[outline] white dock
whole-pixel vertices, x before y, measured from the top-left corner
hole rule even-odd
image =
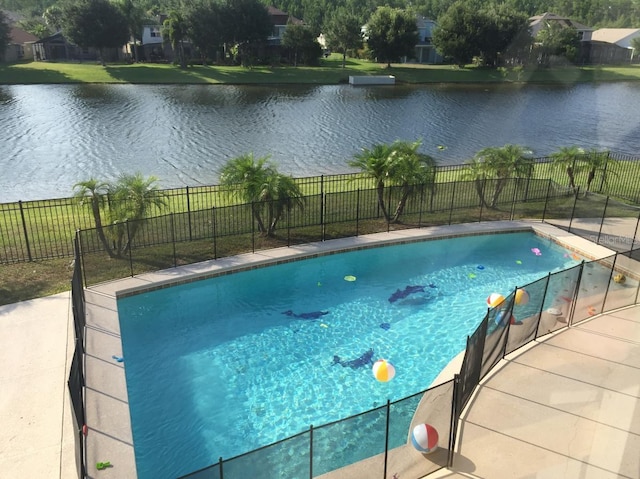
[[[378,75],[376,76],[349,76],[349,84],[357,86],[364,85],[395,85],[395,76],[389,75]]]

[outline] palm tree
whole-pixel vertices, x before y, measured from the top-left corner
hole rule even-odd
[[[611,165],[608,165],[609,161],[609,155],[608,151],[599,151],[595,149],[591,149],[584,157],[584,167],[588,172],[586,188],[585,194],[590,191],[591,185],[597,173],[601,174],[603,183],[606,183],[606,177],[608,173],[616,174],[612,170]]]
[[[435,179],[435,160],[427,155],[418,152],[421,142],[410,143],[405,141],[396,141],[390,145],[386,144],[377,144],[371,149],[364,148],[362,152],[354,155],[353,159],[348,162],[349,166],[356,167],[375,180],[379,206],[387,222],[397,222],[405,207],[407,200],[419,187],[432,187]],[[395,185],[401,187],[401,195],[393,215],[389,211],[384,200],[384,190],[387,185]]]
[[[557,152],[554,152],[551,156],[553,163],[552,163],[554,167],[565,170],[569,179],[569,186],[575,194],[577,188],[575,181],[576,175],[580,168],[578,162],[584,158],[584,150],[576,146],[569,147],[560,147]]]
[[[166,205],[166,198],[157,185],[158,180],[155,176],[143,177],[141,173],[121,175],[116,183],[109,186],[108,191],[111,202],[111,207],[109,211],[109,218],[112,226],[111,234],[115,242],[116,253],[120,255],[130,247],[131,243],[142,224],[145,217],[149,216],[150,211],[154,208],[162,210]],[[124,243],[125,232],[128,240]]]
[[[386,220],[389,221],[390,217],[385,204],[384,197],[385,182],[388,177],[388,158],[391,153],[391,149],[390,145],[382,144],[377,144],[371,149],[363,148],[362,152],[354,155],[353,159],[348,162],[348,166],[359,168],[365,174],[375,180],[376,184],[376,188],[379,206]]]
[[[168,17],[163,21],[163,35],[169,38],[173,51],[178,57],[181,68],[186,68],[186,60],[183,43],[187,35],[188,24],[181,13],[175,10],[170,12]]]
[[[304,208],[304,201],[301,190],[292,177],[279,173],[275,167],[269,163],[269,157],[254,158],[253,154],[247,154],[230,160],[223,168],[220,175],[221,184],[233,187],[237,196],[247,203],[251,204],[252,215],[257,223],[259,232],[264,236],[273,236],[278,222],[285,211],[291,211],[294,207]]]
[[[96,227],[97,234],[100,241],[111,258],[116,256],[107,239],[104,232],[101,215],[101,211],[104,206],[106,197],[108,191],[109,185],[94,178],[88,180],[76,183],[73,187],[75,191],[74,196],[80,205],[88,205],[92,213]]]
[[[529,149],[519,145],[507,144],[502,147],[491,147],[485,148],[476,153],[475,157],[469,164],[476,181],[481,177],[484,183],[484,179],[495,179],[493,192],[491,200],[487,206],[491,208],[495,208],[500,195],[507,183],[509,179],[514,178],[525,177],[531,174],[531,169],[533,165],[533,160],[529,157],[530,153]],[[483,194],[480,200],[486,205]]]
[[[421,144],[419,141],[412,143],[397,141],[391,145],[392,151],[388,160],[388,176],[391,183],[400,187],[401,193],[396,209],[391,219],[391,222],[397,222],[405,208],[408,198],[417,191],[422,191],[433,188],[435,181],[436,162],[433,158],[417,151]]]

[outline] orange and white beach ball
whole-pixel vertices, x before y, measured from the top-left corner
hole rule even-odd
[[[489,307],[494,308],[504,302],[505,298],[501,294],[497,293],[491,293],[491,295],[487,298],[486,302]]]
[[[395,375],[395,368],[388,360],[384,359],[378,359],[374,364],[372,368],[373,375],[378,381],[383,382],[387,382],[391,380]]]
[[[526,290],[520,288],[516,290],[515,295],[515,304],[518,305],[526,305],[529,301],[529,295]]]

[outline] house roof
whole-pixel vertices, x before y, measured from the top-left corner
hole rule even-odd
[[[603,28],[594,31],[591,37],[592,41],[596,41],[616,44],[625,48],[630,48],[630,43],[632,38],[640,37],[640,28]]]
[[[529,24],[532,36],[536,36],[539,31],[547,25],[551,23],[556,23],[564,27],[570,27],[574,28],[578,31],[585,31],[590,32],[594,30],[592,28],[574,21],[566,17],[563,17],[553,13],[546,12],[542,14],[534,16],[529,18]]]
[[[34,42],[38,40],[38,37],[24,30],[17,27],[12,27],[10,31],[10,42],[13,44],[22,44],[30,42]]]
[[[280,25],[280,24],[284,25],[290,22],[293,24],[303,24],[303,21],[277,8],[272,6],[268,6],[267,9],[268,12],[271,17],[274,24]]]

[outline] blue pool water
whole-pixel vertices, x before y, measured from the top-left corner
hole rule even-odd
[[[337,254],[217,277],[120,299],[118,304],[138,478],[172,478],[215,463],[219,457],[229,458],[317,426],[370,409],[426,389],[447,363],[465,347],[466,336],[473,332],[486,312],[486,296],[495,291],[507,296],[515,288],[577,263],[561,246],[530,233],[511,233],[422,242]],[[374,380],[366,353],[372,349],[371,359],[387,358],[396,366],[397,376],[387,384]],[[423,286],[405,297],[391,302],[395,293],[409,286]],[[349,368],[347,363],[365,355],[362,367]],[[350,274],[356,281],[344,280]],[[537,247],[542,254],[531,253]]]

